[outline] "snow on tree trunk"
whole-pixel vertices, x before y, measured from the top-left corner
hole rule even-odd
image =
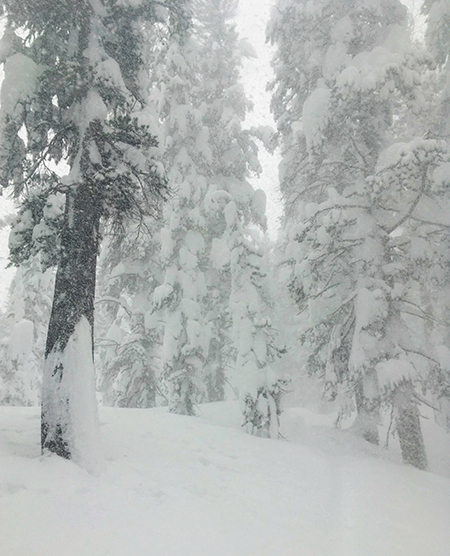
[[[95,285],[100,213],[94,190],[88,183],[79,184],[74,196],[68,197],[65,225],[61,240],[61,257],[56,277],[54,298],[47,339],[42,391],[41,443],[43,451],[48,450],[68,459],[73,459],[90,470],[97,471],[99,464],[99,435],[95,389],[95,376],[92,345],[93,335]]]
[[[420,417],[416,398],[414,394],[414,384],[417,380],[417,372],[411,362],[406,359],[393,358],[379,362],[376,366],[380,389],[390,401],[395,411],[396,428],[398,433],[404,463],[410,464],[420,469],[427,469],[427,460],[424,442],[420,424]]]
[[[27,226],[17,229],[14,263],[20,263],[35,252],[49,254],[49,244],[54,246],[50,264],[58,264],[52,311],[48,330],[42,398],[42,448],[74,460],[93,469],[98,448],[92,343],[94,317],[94,301],[100,220],[112,222],[114,232],[122,229],[127,218],[140,221],[155,211],[165,187],[154,159],[156,140],[149,128],[158,126],[146,111],[147,85],[144,46],[148,38],[147,28],[162,20],[151,2],[144,8],[134,2],[47,2],[45,11],[40,1],[4,2],[15,45],[7,50],[2,96],[9,100],[1,106],[0,182],[14,187],[17,195],[24,195],[22,215]],[[65,195],[66,203],[64,221],[59,224],[58,211],[50,210],[49,219],[55,223],[54,230],[46,223],[44,206],[38,202],[40,197],[45,206],[56,195]],[[63,178],[52,168],[64,162],[71,171]],[[40,190],[34,203],[26,202],[36,190]],[[18,134],[23,128],[26,132],[26,143]]]

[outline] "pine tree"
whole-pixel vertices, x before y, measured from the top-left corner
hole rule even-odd
[[[446,243],[445,226],[429,230],[437,234],[435,245],[442,247],[435,253],[434,264],[440,268],[440,274],[433,276],[433,290],[427,289],[424,304],[433,320],[428,327],[429,342],[434,348],[432,367],[428,375],[427,386],[431,392],[439,409],[435,414],[438,423],[450,430],[450,380],[449,353],[450,333],[448,325],[449,306],[445,301],[450,285],[448,279],[448,254],[445,249]],[[447,2],[438,0],[428,0],[423,3],[422,11],[426,16],[426,25],[425,39],[427,48],[435,64],[435,72],[436,78],[434,103],[427,122],[428,136],[446,144],[444,150],[450,152],[450,64],[448,55],[450,47],[450,7]],[[447,155],[440,162],[434,173],[435,189],[442,199],[448,186],[450,168]],[[440,208],[444,206],[441,199]],[[442,223],[442,212],[439,217]],[[430,274],[428,266],[426,274]]]
[[[427,47],[433,58],[438,66],[441,79],[441,88],[440,101],[438,104],[438,132],[448,140],[448,136],[450,132],[450,64],[448,55],[450,48],[450,7],[446,0],[425,0],[422,7],[422,11],[427,17],[427,25],[425,38]]]
[[[229,304],[231,289],[231,279],[230,268],[223,257],[224,237],[226,225],[223,215],[209,209],[209,195],[218,189],[230,192],[243,214],[246,225],[251,223],[265,227],[265,198],[261,191],[255,192],[246,179],[250,172],[256,173],[260,171],[256,147],[251,136],[242,126],[247,113],[251,108],[240,82],[240,71],[242,63],[242,49],[234,23],[237,7],[237,0],[197,0],[195,4],[195,31],[200,43],[201,53],[200,73],[202,86],[198,93],[198,99],[203,115],[203,123],[208,132],[208,143],[211,154],[208,167],[208,193],[205,198],[206,218],[205,242],[208,258],[204,263],[209,267],[206,276],[208,294],[207,299],[206,318],[212,329],[210,347],[203,374],[211,401],[223,399],[226,381],[233,368],[236,350],[231,337],[232,321]]]
[[[205,224],[201,209],[206,186],[205,170],[208,160],[208,150],[200,112],[194,95],[200,85],[197,68],[198,58],[198,45],[192,34],[192,26],[180,25],[178,21],[174,26],[166,47],[161,53],[162,60],[155,74],[157,81],[153,94],[154,102],[158,103],[159,114],[163,124],[161,143],[165,148],[163,161],[167,171],[168,183],[174,193],[164,212],[164,227],[161,233],[161,255],[165,271],[163,283],[154,293],[155,308],[164,312],[164,332],[162,370],[161,377],[168,396],[170,411],[193,416],[195,405],[204,388],[200,379],[201,369],[205,361],[209,343],[209,332],[204,318],[202,301],[206,293],[205,275],[199,265],[205,248],[204,235]],[[185,10],[190,6],[190,2],[184,2]]]
[[[2,185],[13,185],[17,194],[38,187],[44,196],[57,192],[65,194],[65,211],[60,233],[60,244],[54,298],[47,339],[42,396],[42,448],[94,468],[97,445],[96,409],[92,356],[96,262],[100,235],[100,221],[110,218],[119,228],[127,217],[139,218],[155,204],[161,181],[151,160],[151,151],[156,143],[145,121],[145,91],[141,90],[144,65],[142,54],[143,34],[138,30],[156,21],[155,4],[123,5],[113,1],[91,3],[84,0],[61,4],[46,0],[17,2],[6,0],[1,5],[7,16],[8,40],[2,96],[0,163]],[[48,167],[48,162],[58,163],[67,162],[69,173],[62,179]],[[39,222],[29,221],[29,229]],[[26,137],[19,133],[22,128],[26,130]]]
[[[277,351],[273,346],[275,333],[270,326],[269,307],[265,302],[264,265],[258,238],[254,231],[257,226],[265,230],[265,194],[260,190],[255,190],[247,180],[250,175],[260,171],[256,146],[249,132],[242,128],[246,114],[251,107],[244,94],[239,78],[243,50],[233,22],[237,7],[236,0],[197,0],[196,5],[197,31],[203,51],[201,70],[203,86],[199,95],[204,107],[204,122],[208,130],[208,144],[211,150],[209,185],[205,200],[207,227],[205,238],[211,267],[207,274],[208,297],[214,299],[211,343],[209,364],[215,363],[216,370],[223,368],[223,354],[228,360],[232,355],[233,365],[228,372],[229,380],[237,386],[244,416],[244,424],[250,433],[277,436],[279,420],[282,382],[269,366]]]
[[[308,369],[322,376],[332,398],[341,392],[352,392],[358,411],[357,427],[368,441],[378,442],[377,417],[380,400],[389,400],[396,406],[398,431],[414,430],[417,452],[410,459],[404,451],[404,459],[422,468],[426,465],[414,392],[415,374],[411,357],[399,348],[409,328],[404,303],[412,302],[417,288],[399,268],[409,266],[412,259],[409,249],[398,249],[405,240],[401,229],[414,210],[421,193],[428,189],[416,175],[406,177],[404,164],[394,178],[387,170],[394,153],[401,151],[401,144],[388,151],[393,136],[411,138],[417,130],[409,125],[408,111],[418,117],[424,110],[424,98],[420,86],[421,68],[426,67],[426,57],[412,48],[405,30],[406,12],[399,2],[323,2],[314,9],[299,1],[288,3],[285,11],[276,16],[271,34],[280,44],[274,67],[278,72],[273,106],[277,117],[285,151],[281,175],[287,177],[284,189],[289,227],[286,253],[291,270],[290,290],[307,317],[302,341],[309,352]],[[313,34],[293,59],[298,63],[296,83],[288,82],[284,60],[298,47],[288,29],[298,21]],[[422,172],[428,173],[433,166],[439,145],[424,145]],[[387,367],[393,376],[380,379],[382,361],[394,362]],[[400,382],[394,365],[405,371]],[[412,211],[402,218],[403,207],[409,205]],[[307,57],[304,48],[314,51],[314,56]],[[412,144],[405,148],[405,154],[415,150]],[[400,282],[408,296],[399,294]],[[404,358],[410,362],[410,366],[402,363]]]
[[[52,291],[54,284],[54,273],[52,268],[42,272],[39,260],[34,256],[20,266],[17,271],[10,286],[9,299],[5,321],[5,333],[7,339],[2,347],[3,374],[3,386],[1,390],[2,404],[33,406],[39,404],[45,348],[45,340],[50,313]]]
[[[272,327],[267,300],[267,287],[264,283],[266,276],[261,252],[256,242],[244,232],[243,218],[232,197],[225,192],[218,191],[211,200],[220,206],[226,203],[223,212],[227,227],[226,233],[231,277],[231,292],[229,304],[233,322],[233,339],[237,354],[236,358],[235,379],[238,386],[241,406],[244,417],[244,425],[249,433],[277,438],[279,434],[279,417],[281,413],[281,395],[287,391],[290,383],[289,377],[279,378],[270,365],[280,353],[276,346],[276,334]]]
[[[159,323],[152,309],[152,298],[155,288],[161,284],[162,279],[159,259],[161,222],[157,219],[145,221],[145,231],[137,229],[131,224],[127,226],[126,233],[120,242],[113,238],[105,245],[102,253],[99,274],[99,293],[96,301],[97,309],[96,359],[99,370],[99,390],[103,396],[103,404],[124,407],[154,407],[156,403],[161,337]]]

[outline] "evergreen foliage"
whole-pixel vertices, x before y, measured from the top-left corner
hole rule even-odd
[[[42,447],[95,469],[90,453],[97,444],[93,358],[101,371],[97,382],[104,403],[121,407],[152,407],[166,403],[174,414],[195,415],[195,405],[238,395],[247,433],[278,438],[282,396],[292,388],[290,378],[279,374],[280,341],[295,327],[297,340],[292,347],[308,373],[321,379],[326,399],[339,403],[337,425],[354,416],[353,429],[370,443],[379,444],[379,417],[391,413],[405,462],[426,470],[427,460],[418,404],[432,403],[442,424],[450,424],[449,305],[450,124],[449,1],[426,0],[421,8],[427,19],[426,47],[410,39],[406,7],[398,0],[281,0],[273,11],[267,33],[276,50],[273,61],[272,106],[278,133],[243,129],[250,106],[240,82],[242,56],[250,53],[234,27],[238,0],[78,0],[62,4],[43,0],[2,0],[7,25],[0,47],[5,76],[1,92],[0,131],[0,185],[13,190],[20,203],[10,239],[11,263],[20,267],[13,286],[11,309],[5,323],[1,379],[2,403],[30,404],[37,403],[45,326],[49,315],[49,278],[57,266],[55,291],[46,344],[42,392]],[[276,246],[282,271],[276,275],[264,243],[266,198],[247,181],[261,170],[253,133],[279,140],[281,155],[279,173],[284,212],[282,236]],[[272,295],[289,294],[297,315]],[[161,211],[166,182],[171,192]],[[101,248],[99,279],[96,286],[97,259]],[[94,305],[98,321],[94,343]],[[279,313],[290,312],[288,323]]]
[[[322,376],[330,397],[344,396],[344,411],[356,406],[358,417],[355,424],[367,440],[378,442],[377,424],[379,404],[388,400],[396,406],[397,424],[405,461],[424,468],[426,463],[414,389],[424,363],[417,360],[412,344],[425,358],[431,356],[423,330],[425,315],[414,309],[424,289],[417,262],[421,257],[419,244],[426,254],[429,272],[434,277],[441,272],[443,256],[437,256],[436,250],[446,251],[445,237],[436,245],[436,235],[443,231],[438,222],[423,216],[427,209],[437,215],[438,207],[447,204],[447,192],[437,193],[433,171],[447,158],[447,146],[434,140],[414,138],[427,114],[428,100],[422,77],[429,66],[429,58],[411,45],[406,32],[406,9],[398,2],[321,2],[313,9],[309,3],[300,1],[285,2],[283,11],[275,14],[269,31],[278,48],[274,63],[276,74],[273,107],[282,139],[283,161],[280,170],[282,190],[287,208],[286,262],[291,271],[289,288],[305,316],[302,341],[309,353],[308,370]],[[415,452],[404,436],[415,436]],[[295,34],[298,28],[306,30],[304,36]],[[416,122],[411,125],[411,112]]]
[[[5,78],[2,87],[0,164],[2,186],[13,186],[17,196],[34,190],[37,183],[41,197],[62,193],[65,197],[65,210],[60,232],[60,246],[54,298],[47,339],[42,401],[42,447],[68,458],[84,459],[85,439],[81,439],[80,416],[75,415],[79,396],[85,396],[91,418],[95,420],[95,395],[85,383],[76,391],[76,379],[64,375],[66,347],[84,337],[85,321],[93,328],[96,261],[99,244],[99,228],[101,220],[110,219],[119,231],[127,217],[137,218],[154,211],[163,184],[151,156],[157,143],[145,117],[145,95],[141,81],[144,64],[142,49],[144,37],[141,31],[146,23],[152,25],[158,20],[157,7],[151,2],[126,5],[112,0],[92,3],[83,0],[61,4],[42,0],[38,2],[26,0],[20,3],[5,1],[2,6],[7,15]],[[21,219],[22,228],[16,239],[35,239],[35,227],[42,224],[41,211],[44,203],[38,202],[31,212],[33,218]],[[69,173],[61,179],[49,164],[68,164]],[[32,246],[16,250],[22,253],[33,252]],[[90,347],[86,345],[78,348],[89,353]],[[34,230],[25,234],[26,225]]]
[[[40,401],[40,395],[45,347],[45,340],[50,312],[52,291],[54,284],[54,273],[52,269],[42,272],[37,257],[31,257],[19,267],[10,287],[8,307],[3,322],[1,353],[2,366],[0,372],[0,378],[2,385],[0,391],[0,403],[7,405],[37,405]]]

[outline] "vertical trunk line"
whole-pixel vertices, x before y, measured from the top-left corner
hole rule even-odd
[[[81,182],[73,195],[68,194],[66,205],[64,229],[61,238],[61,255],[56,276],[53,302],[47,337],[45,359],[47,365],[50,354],[63,353],[78,324],[84,316],[91,326],[92,335],[94,324],[94,306],[96,275],[96,268],[99,239],[100,205],[93,184]],[[61,386],[64,376],[63,363],[59,362],[52,370],[48,369],[43,378],[42,391],[41,426],[41,447],[67,459],[71,459],[70,433],[67,429],[70,422],[70,401]]]

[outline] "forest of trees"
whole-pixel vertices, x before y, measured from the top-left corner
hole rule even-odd
[[[278,438],[282,400],[306,376],[322,385],[323,397],[338,407],[337,427],[353,415],[352,430],[370,443],[381,444],[377,427],[381,419],[391,419],[390,430],[398,435],[404,462],[427,469],[426,441],[421,430],[420,405],[433,407],[437,423],[450,428],[450,1],[424,0],[424,28],[415,28],[408,8],[399,0],[275,0],[266,38],[274,50],[272,81],[253,85],[268,88],[275,123],[272,134],[245,125],[251,107],[241,82],[243,57],[253,53],[234,26],[239,0],[74,0],[62,4],[51,0],[1,0],[5,28],[0,45],[0,62],[4,64],[0,117],[0,185],[16,199],[17,212],[10,236],[10,261],[17,269],[1,324],[0,404],[42,405],[41,447],[89,467],[98,446],[97,397],[104,405],[147,408],[167,405],[170,412],[195,416],[197,404],[239,398],[245,430],[261,436]],[[263,149],[280,152],[279,183],[284,211],[277,241],[266,236],[266,194],[252,185],[262,170],[257,155]]]

